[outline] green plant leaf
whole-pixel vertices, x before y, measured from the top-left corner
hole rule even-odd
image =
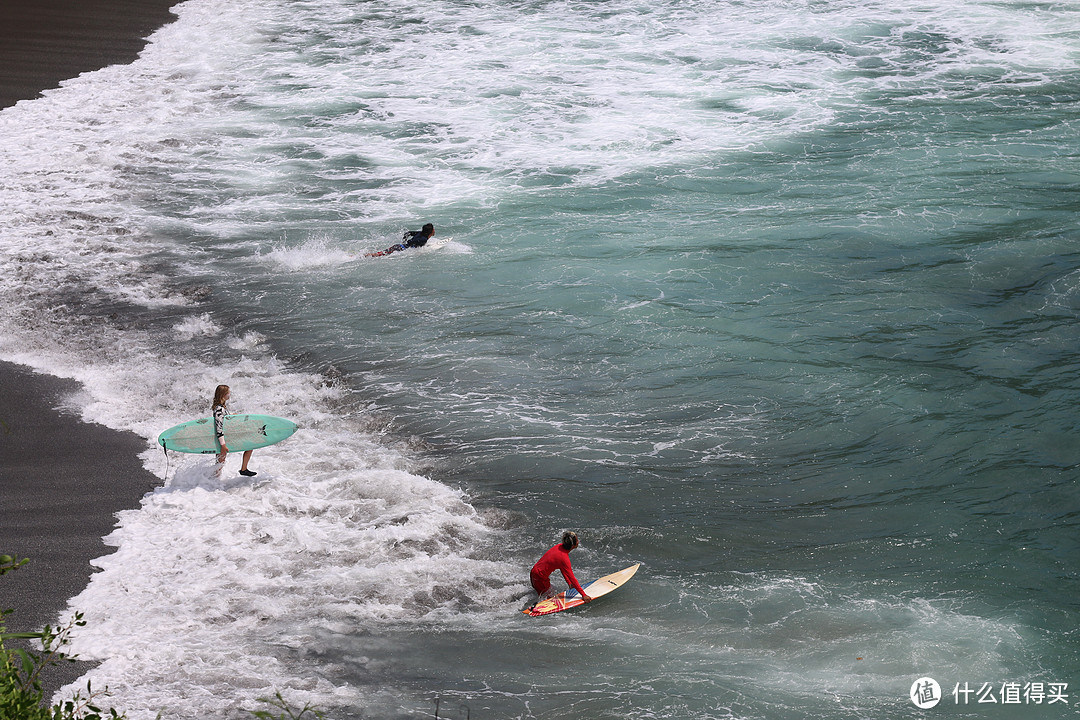
[[[9,651],[20,660],[23,673],[28,677],[32,675],[34,670],[34,659],[32,655],[23,649],[13,649]]]
[[[40,639],[43,637],[43,633],[39,632],[24,632],[20,633],[0,633],[0,640],[19,639]]]

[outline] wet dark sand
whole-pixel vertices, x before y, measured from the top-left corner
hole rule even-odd
[[[145,38],[174,18],[169,9],[180,0],[1,0],[0,5],[0,108],[7,107],[19,101],[38,97],[42,90],[57,87],[62,80],[110,65],[132,62],[145,45]]]
[[[30,563],[0,578],[0,607],[15,610],[7,619],[8,631],[37,631],[47,624],[58,624],[70,598],[84,590],[94,569],[89,562],[110,552],[101,539],[115,528],[117,511],[137,507],[141,498],[161,482],[145,470],[137,455],[146,448],[146,439],[82,421],[73,415],[56,409],[66,395],[78,390],[78,383],[36,374],[24,367],[0,362],[0,553],[30,559]],[[50,669],[45,679],[50,693],[89,670],[85,663]]]

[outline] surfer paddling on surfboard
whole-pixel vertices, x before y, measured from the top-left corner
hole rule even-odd
[[[539,595],[537,603],[554,595],[551,587],[550,576],[555,570],[559,570],[569,586],[576,590],[581,596],[585,603],[591,602],[592,598],[587,595],[573,573],[570,560],[569,553],[580,545],[576,533],[568,531],[563,534],[561,543],[548,550],[532,568],[530,578],[533,587]]]
[[[366,254],[365,257],[379,257],[387,255],[410,248],[416,248],[424,246],[435,233],[433,224],[429,223],[424,225],[420,231],[405,231],[402,242],[381,251]]]
[[[226,405],[230,395],[230,388],[226,385],[219,385],[216,389],[212,405],[215,438],[220,448],[217,460],[216,475],[220,477],[229,450],[226,444],[226,439],[224,433],[224,420],[227,413]],[[247,449],[242,456],[242,464],[239,473],[250,478],[258,474],[248,469],[248,464],[253,451]]]

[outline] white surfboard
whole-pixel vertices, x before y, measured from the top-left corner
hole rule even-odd
[[[452,236],[443,238],[435,238],[430,240],[424,245],[417,248],[407,248],[404,250],[394,250],[391,247],[386,250],[369,253],[366,253],[362,256],[366,258],[377,257],[383,257],[408,251],[417,252],[435,251],[444,247],[452,241]]]
[[[540,602],[530,608],[521,611],[525,614],[533,617],[546,615],[581,606],[585,604],[579,593],[572,588],[552,598]],[[641,565],[635,564],[617,572],[609,574],[582,587],[587,595],[594,600],[607,594],[619,588],[631,579]]]
[[[441,238],[436,237],[430,240],[424,245],[419,248],[421,251],[436,250],[443,248],[453,240],[453,236]]]

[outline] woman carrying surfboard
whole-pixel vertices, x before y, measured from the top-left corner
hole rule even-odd
[[[230,395],[230,388],[226,385],[220,385],[216,388],[212,406],[212,412],[215,437],[220,447],[220,452],[217,456],[217,462],[216,475],[220,477],[229,450],[226,444],[224,433],[224,420],[227,413],[226,405]],[[248,464],[253,451],[247,449],[242,456],[242,464],[239,473],[244,476],[252,477],[258,473],[248,470]]]
[[[538,594],[538,602],[547,598],[551,590],[550,576],[555,570],[559,570],[569,586],[575,589],[586,603],[591,602],[592,598],[586,593],[574,575],[568,554],[580,544],[576,533],[568,531],[563,534],[561,543],[549,549],[533,567],[530,576],[531,584]]]

